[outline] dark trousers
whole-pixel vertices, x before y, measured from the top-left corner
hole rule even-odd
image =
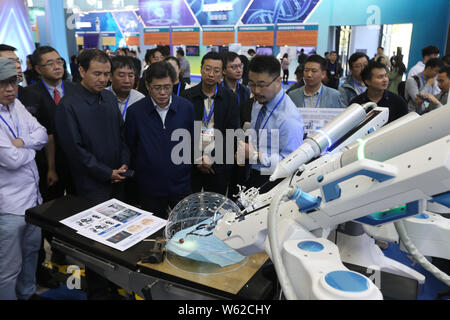
[[[142,209],[153,213],[154,215],[164,219],[168,218],[171,211],[180,201],[191,193],[186,193],[181,195],[174,195],[163,197],[159,197],[151,196],[143,194],[140,195],[140,204]]]
[[[215,174],[204,174],[196,168],[192,168],[191,181],[192,191],[195,193],[203,191],[208,192],[212,192],[221,194],[226,196],[228,187],[231,179],[232,167],[230,167],[229,170],[227,169],[215,172]],[[228,197],[231,197],[230,193]]]
[[[75,189],[68,168],[58,167],[57,174],[59,180],[52,186],[47,186],[47,175],[48,171],[46,162],[40,161],[38,167],[40,178],[39,187],[44,203],[62,197],[66,194],[75,194]],[[51,285],[50,274],[43,265],[45,261],[46,255],[44,244],[44,238],[50,245],[53,238],[53,233],[43,230],[41,231],[41,246],[38,253],[37,282],[42,285],[48,287]],[[63,254],[53,248],[52,249],[52,254],[51,261],[60,264],[64,263],[65,258]]]
[[[283,70],[283,82],[286,83],[288,82],[289,74],[289,69],[285,69],[287,70]]]

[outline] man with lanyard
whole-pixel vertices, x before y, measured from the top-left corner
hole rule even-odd
[[[436,81],[436,77],[443,65],[442,61],[438,58],[434,58],[427,61],[424,71],[408,79],[407,79],[405,87],[405,96],[407,100],[409,112],[416,112],[422,114],[429,104],[429,101],[426,101],[422,94],[428,93],[434,95],[438,94],[441,90],[438,88],[434,88]]]
[[[124,56],[117,56],[111,59],[111,86],[106,89],[110,91],[116,96],[120,112],[124,121],[125,119],[128,108],[138,101],[146,97],[138,91],[133,89],[133,87],[135,80],[135,71],[133,62],[130,57]]]
[[[349,106],[350,101],[351,101],[357,96],[368,90],[364,83],[361,77],[361,72],[367,65],[369,61],[369,57],[365,54],[361,52],[356,52],[350,56],[348,63],[351,73],[345,80],[343,84],[339,89],[344,106]]]
[[[256,100],[252,106],[250,139],[248,143],[238,141],[238,150],[236,156],[239,165],[242,165],[242,159],[249,160],[251,167],[250,176],[247,182],[247,187],[261,187],[260,192],[266,192],[279,182],[277,181],[269,183],[269,177],[273,172],[277,164],[301,145],[303,141],[304,127],[303,120],[299,111],[289,97],[282,89],[281,80],[281,64],[274,56],[255,56],[251,61],[249,67],[249,86]]]
[[[246,86],[240,83],[243,75],[243,68],[244,66],[239,57],[235,52],[225,52],[223,55],[224,64],[224,68],[223,75],[224,79],[222,83],[221,82],[222,87],[227,88],[233,91],[237,95],[239,105],[250,98],[250,89]]]
[[[361,76],[367,87],[366,91],[352,100],[349,104],[356,103],[362,105],[368,102],[373,102],[381,107],[385,107],[389,109],[389,116],[388,123],[392,122],[408,113],[408,108],[406,103],[402,97],[387,90],[389,84],[389,80],[387,74],[386,66],[380,62],[370,61],[368,65],[363,70]]]
[[[194,148],[200,149],[200,152],[194,152],[203,156],[194,159],[195,165],[192,174],[192,188],[194,192],[198,192],[202,190],[216,192],[225,195],[231,178],[231,174],[234,163],[226,163],[227,158],[226,149],[227,144],[234,144],[234,138],[229,141],[226,138],[226,129],[236,130],[240,127],[239,112],[239,107],[236,96],[229,90],[222,87],[220,83],[223,71],[223,61],[220,55],[215,52],[209,52],[202,58],[201,65],[201,73],[202,79],[201,83],[185,91],[183,96],[193,103],[195,111],[195,118],[196,122],[195,131],[200,133],[200,137],[194,137],[195,143]],[[223,138],[223,150],[218,150],[215,145],[215,135],[220,133]],[[233,159],[233,153],[230,158]]]
[[[175,57],[171,56],[164,58],[164,61],[168,62],[174,69],[175,71],[177,76],[174,82],[173,87],[173,93],[177,96],[179,97],[184,92],[186,87],[186,83],[183,81],[181,81],[180,61]]]
[[[302,107],[311,108],[344,108],[339,91],[335,89],[323,85],[322,82],[326,75],[326,63],[325,59],[318,55],[311,55],[306,61],[304,69],[304,78],[305,86],[292,91],[288,94],[297,107],[302,108]]]
[[[25,222],[25,211],[42,203],[42,198],[39,191],[39,176],[35,160],[36,151],[42,149],[48,140],[47,132],[16,98],[18,91],[18,81],[15,63],[0,56],[0,197],[0,300],[29,300],[36,292],[36,272],[38,253],[41,241],[41,229]]]

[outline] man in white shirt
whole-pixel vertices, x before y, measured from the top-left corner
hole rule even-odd
[[[421,115],[428,106],[428,101],[425,101],[423,94],[429,93],[435,95],[441,91],[437,85],[436,77],[443,66],[443,64],[441,60],[437,58],[434,58],[427,61],[424,71],[414,76],[406,81],[405,90],[405,96],[407,100],[409,112],[415,111]]]
[[[423,61],[419,61],[415,66],[410,69],[407,79],[411,78],[415,75],[417,75],[424,71],[426,63],[431,59],[434,58],[438,58],[440,53],[439,49],[437,47],[433,46],[428,46],[422,49],[422,51]]]
[[[111,91],[117,98],[119,108],[123,118],[125,121],[127,109],[136,102],[144,98],[144,94],[132,88],[135,82],[135,73],[133,61],[129,57],[123,56],[116,56],[111,60],[112,64],[111,71],[111,79],[112,85],[106,89]]]
[[[41,229],[25,222],[25,211],[42,203],[42,199],[39,189],[39,175],[35,160],[36,151],[42,149],[48,141],[46,129],[28,112],[20,101],[15,98],[18,92],[18,75],[14,61],[0,57],[0,300],[29,300],[36,292],[36,270],[39,250],[41,242]]]

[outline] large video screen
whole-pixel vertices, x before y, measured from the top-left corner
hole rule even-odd
[[[304,54],[308,55],[306,56],[315,55],[316,53],[316,47],[309,47],[305,46],[303,47],[297,47],[297,55],[300,55],[301,53],[301,49],[305,50],[304,51]]]
[[[200,54],[200,50],[199,46],[191,46],[187,45],[186,48],[186,56],[199,56]]]
[[[270,56],[273,55],[273,47],[269,46],[261,46],[256,48],[256,54],[259,55],[266,55]]]

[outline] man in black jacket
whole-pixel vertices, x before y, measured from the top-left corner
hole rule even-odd
[[[209,52],[203,58],[201,64],[201,71],[202,79],[201,83],[196,86],[185,91],[183,95],[194,104],[196,125],[196,132],[201,131],[199,139],[194,141],[194,148],[199,148],[202,156],[196,159],[195,165],[192,174],[192,188],[194,192],[199,192],[202,188],[206,191],[216,192],[225,195],[230,181],[233,163],[227,163],[225,159],[229,158],[233,159],[234,154],[226,156],[226,145],[234,143],[234,139],[226,140],[226,129],[238,129],[240,126],[238,101],[236,95],[230,90],[220,85],[223,69],[223,61],[220,55],[215,52]],[[219,150],[213,143],[218,139],[214,136],[220,132],[223,138],[223,150]],[[221,152],[224,157],[217,157]]]
[[[339,85],[339,81],[343,74],[343,70],[339,62],[338,61],[338,56],[336,51],[332,51],[330,54],[330,57],[327,63],[327,72],[330,76],[328,83],[326,85],[332,88],[337,89],[338,89]]]
[[[408,107],[405,100],[398,95],[387,90],[389,82],[385,65],[375,61],[370,61],[368,65],[363,69],[361,76],[367,87],[366,91],[352,100],[349,104],[357,103],[362,105],[368,102],[374,102],[379,106],[389,108],[389,116],[388,123],[392,122],[405,115],[408,113]]]
[[[77,85],[75,93],[62,99],[56,110],[55,118],[56,136],[68,160],[77,195],[100,203],[112,198],[123,198],[123,183],[119,183],[126,179],[121,175],[128,169],[129,157],[129,152],[123,136],[123,130],[124,122],[119,110],[116,97],[110,91],[104,90],[110,77],[111,64],[108,56],[102,51],[94,49],[84,51],[79,57],[80,71],[82,78],[81,84]]]

